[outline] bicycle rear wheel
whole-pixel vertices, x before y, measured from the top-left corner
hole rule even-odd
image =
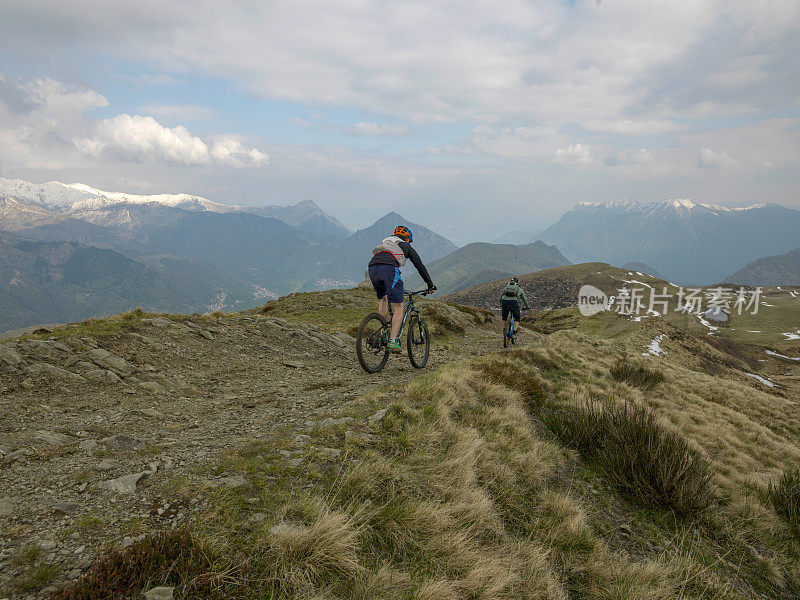
[[[428,362],[430,349],[430,338],[426,322],[414,314],[409,321],[409,328],[407,338],[407,346],[409,359],[413,367],[420,369],[424,367]]]
[[[378,313],[371,313],[363,319],[358,331],[356,347],[359,363],[367,373],[377,373],[384,368],[389,356],[387,343],[388,333],[387,321]]]

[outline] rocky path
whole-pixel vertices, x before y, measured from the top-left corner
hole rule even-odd
[[[366,375],[357,364],[353,338],[341,332],[332,334],[312,325],[299,325],[258,313],[241,313],[212,319],[147,319],[131,330],[113,336],[17,341],[0,344],[0,598],[44,598],[56,583],[76,579],[108,544],[125,545],[152,529],[177,526],[202,505],[202,498],[175,499],[167,491],[185,479],[205,478],[213,485],[238,485],[237,476],[203,474],[200,468],[226,449],[285,430],[296,436],[320,423],[347,422],[341,415],[356,398],[372,392],[384,393],[387,400],[420,374],[403,358],[393,357],[382,374]],[[490,328],[472,327],[462,342],[432,348],[430,368],[468,355],[497,350],[499,337]],[[42,573],[31,572],[33,563],[52,569]]]

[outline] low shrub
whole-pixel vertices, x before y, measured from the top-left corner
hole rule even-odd
[[[139,598],[143,590],[155,585],[170,585],[178,587],[178,595],[182,598],[215,598],[216,588],[212,568],[214,558],[206,548],[201,547],[187,531],[179,530],[154,534],[123,549],[114,550],[98,560],[88,573],[75,582],[53,593],[50,600],[105,600],[113,598]]]
[[[710,483],[712,472],[710,465],[691,448],[686,439],[676,432],[669,431],[657,422],[654,415],[648,409],[630,404],[607,403],[603,406],[597,401],[588,401],[582,405],[558,409],[545,415],[545,423],[564,443],[578,450],[585,458],[594,462],[605,472],[610,481],[627,496],[646,504],[670,509],[684,515],[702,511],[710,505],[713,499]]]
[[[648,390],[655,387],[664,381],[665,377],[663,372],[648,367],[648,366],[631,361],[626,357],[621,357],[610,370],[610,375],[614,380],[627,383],[643,390]]]
[[[795,534],[800,538],[800,468],[794,468],[784,472],[780,480],[776,483],[770,484],[767,494],[769,499],[778,515],[785,520]]]

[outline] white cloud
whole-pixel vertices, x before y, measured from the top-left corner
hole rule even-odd
[[[608,157],[603,162],[609,166],[641,165],[654,162],[655,158],[652,152],[644,148],[633,150],[623,150]]]
[[[87,167],[86,156],[94,157],[93,166],[99,166],[109,161],[136,162],[163,162],[173,165],[216,165],[237,168],[266,165],[270,157],[257,148],[245,146],[241,138],[229,135],[211,137],[206,141],[194,135],[182,124],[169,128],[150,116],[122,114],[98,121],[91,115],[94,109],[107,107],[109,103],[105,97],[94,90],[45,78],[22,82],[10,82],[0,76],[0,155],[9,165],[42,168],[64,168],[69,165]]]
[[[700,168],[725,169],[736,167],[740,164],[735,160],[725,151],[715,151],[710,148],[702,148],[698,151],[697,158],[697,163]]]
[[[345,132],[354,135],[373,137],[386,137],[401,136],[407,134],[409,130],[405,125],[381,124],[370,122],[360,122],[345,128]]]
[[[115,117],[103,120],[97,125],[94,136],[75,140],[76,146],[83,151],[94,155],[109,154],[127,160],[141,162],[165,161],[171,164],[189,166],[205,166],[213,163],[238,168],[268,164],[269,157],[255,148],[245,148],[236,137],[227,136],[216,139],[210,146],[200,138],[191,134],[185,126],[165,127],[150,116],[120,114]]]
[[[800,117],[790,119],[771,119],[737,127],[681,135],[680,140],[687,149],[701,149],[697,154],[697,165],[701,167],[718,168],[736,167],[743,172],[761,171],[766,172],[783,170],[796,175],[798,171],[797,166],[800,162]]]
[[[141,107],[141,112],[161,119],[183,121],[191,121],[210,120],[214,115],[214,111],[207,107],[191,104],[174,105],[162,104],[160,105],[147,105]]]
[[[20,86],[21,90],[27,93],[29,99],[36,104],[49,109],[83,111],[90,109],[108,106],[108,100],[94,90],[69,86],[64,83],[47,78],[34,80]]]
[[[578,143],[579,144],[573,144],[565,148],[561,148],[555,151],[552,159],[552,163],[583,166],[589,166],[595,162],[589,146]]]
[[[583,128],[589,131],[619,135],[631,135],[636,136],[651,135],[655,135],[672,132],[682,128],[678,124],[668,120],[634,120],[626,119],[622,120],[588,121],[582,124]]]
[[[243,146],[240,140],[235,136],[224,136],[214,140],[210,149],[210,155],[213,160],[219,164],[235,168],[239,168],[266,165],[269,161],[269,156],[258,149],[254,147],[250,148]]]

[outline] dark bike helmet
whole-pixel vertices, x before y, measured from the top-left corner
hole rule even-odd
[[[511,282],[516,283],[520,282],[519,281],[518,277],[512,277],[511,280]]]
[[[400,225],[395,228],[394,233],[395,236],[405,239],[409,243],[413,243],[413,235],[410,229],[405,226]]]

